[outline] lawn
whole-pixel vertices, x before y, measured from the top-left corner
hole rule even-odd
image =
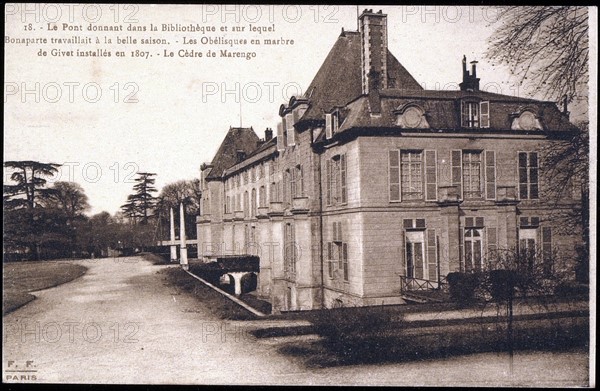
[[[41,261],[39,262],[15,262],[3,263],[3,315],[4,315],[18,308],[35,299],[35,296],[29,293],[30,292],[44,289],[56,286],[73,280],[83,275],[87,271],[86,267],[67,261]]]
[[[239,320],[249,320],[258,319],[255,315],[239,305],[233,302],[224,296],[195,279],[179,267],[172,267],[161,270],[167,283],[195,296],[214,314],[222,319]]]

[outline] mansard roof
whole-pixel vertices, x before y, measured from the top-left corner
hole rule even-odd
[[[247,157],[256,150],[259,139],[252,127],[248,128],[236,127],[231,127],[225,137],[211,163],[212,167],[206,178],[208,180],[221,178],[225,170],[237,163],[237,151],[243,151]]]
[[[362,95],[361,41],[359,32],[347,31],[340,35],[303,96],[309,100],[309,107],[300,120],[322,120],[325,112],[331,111],[334,106],[342,106]],[[388,50],[387,54],[388,74],[390,80],[394,80],[394,85],[405,90],[423,90],[422,87]]]
[[[534,111],[543,123],[545,131],[571,131],[577,129],[559,109],[554,102],[550,102],[480,91],[438,91],[434,90],[408,91],[394,89],[380,90],[381,112],[377,115],[371,115],[371,111],[368,96],[362,96],[345,106],[344,118],[337,133],[341,133],[352,128],[385,128],[396,127],[396,114],[398,110],[409,105],[416,105],[424,111],[429,125],[429,130],[457,130],[462,129],[460,122],[461,106],[461,101],[465,99],[472,99],[490,102],[490,127],[483,130],[500,131],[511,130],[511,122],[515,115],[526,109]]]

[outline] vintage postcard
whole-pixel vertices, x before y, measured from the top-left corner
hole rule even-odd
[[[596,208],[597,6],[414,6],[179,4],[5,4],[4,71],[3,254],[3,326],[2,381],[13,386],[37,383],[86,384],[595,387]]]

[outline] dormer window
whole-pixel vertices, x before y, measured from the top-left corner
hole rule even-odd
[[[523,109],[518,113],[513,115],[514,117],[511,126],[511,130],[544,130],[538,117],[534,111],[530,109]]]
[[[326,123],[326,138],[328,139],[332,138],[335,133],[337,133],[337,131],[339,127],[339,112],[337,111],[332,112],[334,113],[328,113],[325,115]]]
[[[294,120],[294,116],[292,112],[291,112],[285,115],[285,121],[287,129],[285,130],[287,138],[286,143],[289,147],[295,145],[295,135]]]
[[[490,126],[489,111],[489,101],[483,101],[467,100],[461,102],[461,126],[464,128],[487,128]]]

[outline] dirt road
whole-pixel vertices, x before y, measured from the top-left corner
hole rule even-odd
[[[35,293],[38,299],[4,317],[3,360],[3,378],[4,382],[160,384],[360,384],[383,385],[504,385],[573,386],[586,384],[588,375],[587,356],[582,353],[520,353],[516,355],[513,374],[509,375],[506,355],[500,354],[484,354],[423,362],[311,369],[305,368],[299,359],[278,354],[276,341],[260,341],[250,336],[241,322],[230,322],[217,319],[192,296],[178,293],[176,288],[166,285],[158,271],[166,266],[156,266],[137,257],[79,261],[90,269],[83,277],[63,285]]]

